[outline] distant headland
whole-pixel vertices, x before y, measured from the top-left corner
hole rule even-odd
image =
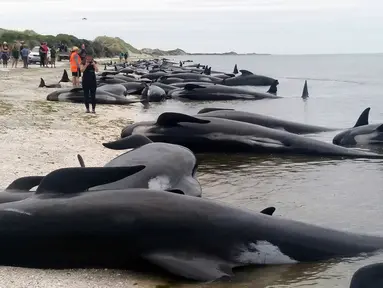
[[[248,53],[242,54],[234,52],[216,53],[189,53],[179,48],[172,50],[166,50],[146,48],[138,49],[118,37],[100,36],[96,37],[94,40],[80,39],[72,35],[67,34],[49,35],[45,35],[39,34],[32,30],[26,30],[22,31],[10,30],[0,28],[0,39],[1,43],[5,41],[11,44],[16,40],[23,41],[31,48],[38,45],[42,42],[46,42],[50,45],[57,45],[62,43],[70,47],[75,46],[79,46],[83,43],[85,44],[86,48],[89,52],[97,57],[114,57],[122,52],[127,52],[131,55],[138,56],[150,56],[154,57],[163,56],[175,56],[198,55],[271,55],[269,54]]]

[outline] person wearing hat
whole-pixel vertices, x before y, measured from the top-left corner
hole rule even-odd
[[[80,66],[81,61],[80,57],[78,53],[79,52],[79,48],[76,46],[75,45],[72,49],[70,57],[70,67],[72,74],[72,79],[73,87],[76,87],[80,86],[80,79],[81,75]]]

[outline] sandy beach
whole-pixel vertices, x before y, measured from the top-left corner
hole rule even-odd
[[[121,154],[121,151],[108,150],[100,144],[104,141],[108,141],[118,138],[122,127],[130,121],[136,112],[134,107],[123,107],[115,105],[98,105],[96,115],[84,114],[85,108],[83,104],[79,104],[52,102],[46,100],[46,95],[55,89],[37,88],[41,77],[48,83],[57,83],[60,79],[64,68],[68,70],[68,62],[57,63],[57,68],[41,68],[37,65],[33,65],[27,70],[22,68],[12,69],[0,68],[0,111],[1,123],[0,130],[1,176],[2,189],[17,178],[29,175],[44,175],[55,169],[79,165],[76,155],[80,153],[83,157],[87,166],[101,166],[117,155]],[[37,287],[74,287],[78,288],[93,287],[155,287],[146,276],[137,284],[138,276],[123,272],[103,270],[52,271],[4,267],[0,267],[0,288]],[[62,83],[63,87],[70,87],[72,83]],[[136,111],[142,108],[137,104]]]

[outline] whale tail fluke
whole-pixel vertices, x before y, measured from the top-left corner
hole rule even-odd
[[[305,80],[304,88],[303,89],[302,96],[300,96],[304,99],[307,99],[309,96],[308,88],[307,84],[307,80]]]
[[[147,167],[143,165],[137,165],[135,166],[113,167],[90,167],[84,168],[80,167],[70,168],[62,168],[54,171],[45,176],[42,180],[36,191],[36,194],[51,193],[77,193],[85,191],[89,188],[114,182],[135,174]]]
[[[276,95],[277,93],[277,89],[278,81],[274,81],[274,83],[272,84],[267,92],[268,93]]]
[[[41,79],[40,77],[40,83],[38,87],[41,88],[46,86],[45,82],[42,77]]]
[[[138,148],[152,142],[150,139],[143,135],[137,134],[133,134],[135,135],[128,136],[112,142],[102,143],[103,146],[109,149],[115,150],[119,150],[132,149]]]
[[[77,154],[77,158],[79,162],[80,166],[80,167],[85,168],[86,167],[82,156],[79,154]]]

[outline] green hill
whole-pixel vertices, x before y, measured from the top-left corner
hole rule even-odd
[[[157,49],[144,49],[140,50],[127,43],[119,37],[100,36],[93,40],[93,41],[85,39],[80,39],[72,35],[67,34],[49,35],[41,35],[32,30],[18,31],[0,28],[0,42],[6,41],[10,44],[17,40],[23,41],[31,48],[38,45],[42,42],[47,42],[49,46],[53,46],[57,47],[61,42],[69,47],[68,48],[75,46],[79,47],[84,43],[88,52],[96,57],[114,57],[118,55],[122,52],[128,52],[130,55],[135,54],[141,55],[146,54],[155,56],[178,55],[186,55],[187,53],[180,49],[177,49],[168,51],[164,51]]]

